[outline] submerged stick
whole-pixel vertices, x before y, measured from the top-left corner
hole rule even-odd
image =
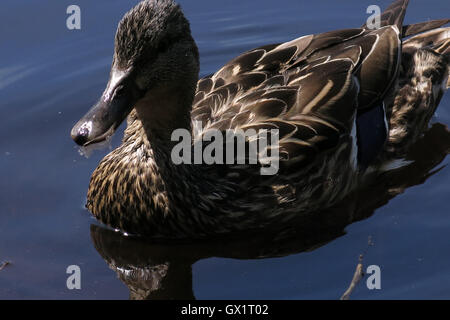
[[[8,261],[6,261],[0,264],[0,271],[4,269],[4,268],[10,264],[10,262]]]
[[[355,288],[356,286],[364,276],[362,260],[363,260],[363,255],[361,254],[359,258],[359,263],[358,263],[353,277],[349,287],[348,288],[341,297],[340,300],[349,300],[351,294]]]
[[[373,246],[372,236],[369,236],[368,241],[368,245],[365,251],[360,255],[358,260],[359,262],[356,267],[356,269],[349,287],[348,288],[341,297],[340,300],[349,300],[351,294],[357,285],[364,276],[363,265],[362,263],[363,261],[364,256],[367,252],[370,246]]]

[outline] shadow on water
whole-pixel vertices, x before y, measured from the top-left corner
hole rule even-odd
[[[130,299],[195,299],[192,281],[192,265],[200,260],[212,257],[222,257],[238,259],[259,259],[286,256],[316,249],[345,234],[345,228],[351,223],[365,219],[373,215],[375,210],[387,204],[391,199],[404,192],[407,188],[424,183],[427,179],[440,170],[439,165],[450,152],[450,132],[446,126],[438,123],[433,125],[413,147],[406,158],[415,162],[407,166],[390,172],[379,177],[369,186],[355,192],[333,208],[299,217],[298,221],[282,229],[267,230],[229,237],[191,243],[181,243],[163,244],[137,237],[129,237],[96,225],[91,225],[91,239],[96,249],[112,270],[116,272],[119,278],[130,289]]]

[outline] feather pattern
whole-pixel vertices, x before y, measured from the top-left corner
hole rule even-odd
[[[216,73],[199,81],[192,112],[192,119],[202,123],[203,132],[195,132],[196,139],[201,139],[203,133],[210,129],[224,130],[280,128],[280,153],[284,155],[283,162],[302,157],[302,152],[319,156],[336,148],[342,141],[350,138],[356,115],[359,109],[367,109],[382,100],[395,78],[399,62],[400,44],[398,33],[393,27],[385,27],[378,30],[350,29],[302,37],[284,44],[262,47],[247,52],[228,63]]]

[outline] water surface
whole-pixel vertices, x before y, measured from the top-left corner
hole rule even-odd
[[[91,173],[108,150],[98,151],[87,159],[80,156],[69,135],[72,126],[98,98],[107,82],[116,26],[123,14],[138,1],[119,0],[76,0],[82,11],[82,30],[69,31],[66,27],[66,8],[75,2],[64,0],[2,0],[0,6],[0,258],[12,263],[0,272],[0,299],[127,299],[130,294],[134,297],[194,297],[201,299],[338,299],[345,290],[353,274],[359,254],[365,252],[364,265],[380,265],[382,272],[382,289],[370,291],[362,282],[351,296],[355,299],[450,299],[450,206],[448,202],[450,170],[446,167],[449,137],[443,125],[436,125],[414,155],[422,165],[363,196],[368,205],[355,216],[348,216],[348,207],[324,214],[313,227],[286,238],[252,236],[245,244],[224,240],[214,243],[168,245],[143,243],[103,229],[84,208],[85,197]],[[288,41],[301,35],[363,25],[367,17],[366,8],[375,2],[384,8],[390,1],[338,1],[326,0],[232,1],[180,0],[191,25],[201,53],[201,75],[212,73],[233,57],[249,49],[265,44]],[[450,2],[446,0],[412,1],[405,23],[449,17]],[[82,289],[70,291],[66,287],[66,267],[79,264],[82,271]],[[432,122],[450,124],[450,95],[446,94]],[[390,199],[389,186],[399,191],[411,185],[405,192]],[[443,169],[424,180],[426,172],[437,165]],[[120,129],[112,141],[113,148],[120,143]],[[369,236],[374,244],[367,246]],[[162,285],[162,290],[151,289]]]

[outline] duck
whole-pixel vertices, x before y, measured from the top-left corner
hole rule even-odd
[[[360,27],[303,36],[284,43],[266,45],[247,51],[227,63],[214,74],[199,79],[200,55],[190,30],[190,24],[179,5],[172,0],[144,0],[126,13],[118,25],[109,80],[100,99],[71,129],[71,138],[84,149],[108,140],[125,120],[127,124],[121,145],[104,157],[92,174],[87,195],[86,208],[102,223],[124,233],[164,239],[188,239],[210,237],[286,225],[300,215],[313,215],[318,210],[331,207],[371,178],[409,164],[405,157],[408,150],[425,131],[444,93],[449,86],[450,28],[444,27],[450,19],[435,20],[403,26],[408,0],[395,0],[381,15],[377,27],[365,24]],[[261,161],[193,163],[187,155],[187,161],[175,163],[172,152],[179,142],[172,138],[176,129],[190,133],[190,145],[199,145],[203,151],[214,142],[204,136],[211,132],[254,132],[245,138],[246,147],[253,141],[263,141],[258,132],[276,132],[277,139],[265,146],[267,154],[277,155],[278,165],[276,174],[263,175],[260,170],[268,163]],[[246,148],[242,157],[248,161],[250,148]]]

